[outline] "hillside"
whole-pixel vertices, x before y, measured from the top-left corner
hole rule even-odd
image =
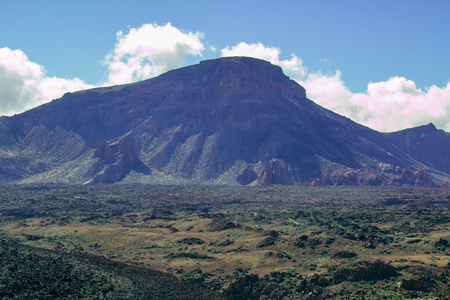
[[[172,299],[224,299],[223,296],[191,283],[184,282],[169,274],[148,269],[131,266],[93,255],[83,254],[71,254],[58,251],[54,251],[4,241],[0,242],[0,260],[2,267],[0,274],[0,298],[29,299]]]

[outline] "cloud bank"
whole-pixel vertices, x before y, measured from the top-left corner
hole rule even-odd
[[[346,86],[339,71],[332,75],[324,75],[320,73],[309,73],[302,63],[301,59],[294,55],[288,60],[280,59],[281,51],[277,48],[267,47],[262,44],[249,44],[242,42],[235,46],[222,49],[221,56],[249,56],[266,60],[281,67],[285,73],[305,87],[308,97],[320,105],[335,112],[350,118],[355,121],[380,131],[389,132],[422,125],[432,122],[439,128],[450,133],[450,82],[443,88],[432,86],[423,91],[412,81],[402,77],[392,77],[386,81],[369,83],[365,93],[352,93]]]
[[[81,80],[77,78],[71,79],[65,79],[54,77],[47,77],[44,67],[34,62],[31,62],[25,54],[20,50],[13,50],[6,47],[0,49],[0,115],[10,115],[24,111],[60,97],[67,92],[85,89],[92,87]]]
[[[153,77],[172,69],[184,66],[184,60],[187,55],[201,56],[202,52],[205,48],[201,40],[204,34],[190,32],[184,33],[169,23],[164,26],[159,26],[155,24],[145,24],[139,28],[131,28],[126,35],[121,31],[117,33],[117,42],[113,51],[106,56],[104,63],[108,69],[107,84],[110,85],[132,82]]]

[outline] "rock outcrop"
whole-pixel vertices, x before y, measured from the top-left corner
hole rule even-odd
[[[261,185],[284,184],[288,184],[289,182],[288,181],[286,172],[281,163],[277,160],[275,161],[269,162],[265,164],[263,168],[262,168],[258,177],[258,183]]]
[[[151,173],[149,168],[139,160],[138,153],[138,146],[134,138],[127,136],[118,142],[113,144],[108,145],[104,139],[100,141],[97,148],[94,153],[94,158],[99,158],[99,165],[98,167],[101,171],[94,175],[92,179],[86,182],[86,184],[101,183],[113,183],[119,181],[125,177],[132,169],[144,174],[149,174]]]
[[[311,182],[311,185],[321,186],[322,185],[336,185],[359,186],[363,185],[368,186],[384,186],[388,185],[401,186],[413,186],[431,188],[446,188],[450,187],[449,182],[437,182],[430,177],[425,169],[421,169],[416,171],[412,171],[400,168],[396,168],[395,171],[388,174],[382,172],[377,175],[375,172],[364,169],[353,170],[353,169],[335,172],[330,175],[325,176],[321,178],[317,178]]]
[[[249,166],[248,166],[240,172],[236,179],[239,184],[243,185],[247,185],[251,183],[257,179],[258,177],[255,171]]]
[[[370,171],[363,169],[359,169],[357,170],[351,170],[340,172],[336,172],[330,175],[320,178],[314,180],[311,184],[314,185],[359,185],[378,186],[382,186],[387,184],[387,180],[381,176]]]
[[[350,267],[344,267],[336,269],[333,274],[333,280],[334,284],[338,284],[344,281],[348,281],[352,282],[364,280],[365,281],[373,281],[380,280],[391,277],[395,277],[400,275],[394,266],[385,263],[381,261],[377,260],[378,261],[363,261],[360,266]]]

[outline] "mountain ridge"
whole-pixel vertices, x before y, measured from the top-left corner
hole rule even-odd
[[[339,174],[359,173],[357,177],[369,173],[380,177],[379,185],[417,185],[417,178],[401,179],[404,172],[420,172],[427,186],[440,186],[434,181],[448,181],[450,176],[450,135],[437,129],[431,124],[392,133],[380,133],[321,107],[308,99],[304,88],[283,74],[281,68],[265,61],[246,57],[230,57],[204,61],[199,64],[170,71],[157,77],[136,83],[98,88],[66,94],[61,98],[19,115],[0,119],[0,182],[28,182],[105,183],[121,182],[267,185],[265,184],[364,184],[364,180],[342,181]]]

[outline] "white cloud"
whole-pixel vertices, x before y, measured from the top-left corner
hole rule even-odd
[[[171,69],[177,68],[184,65],[184,60],[187,55],[200,56],[205,48],[201,41],[203,34],[190,32],[184,33],[169,23],[164,26],[159,26],[155,24],[145,24],[138,28],[131,28],[126,35],[121,31],[117,33],[117,42],[113,51],[106,56],[104,63],[108,68],[108,72],[107,85],[126,83],[132,82],[156,76]]]
[[[227,47],[221,50],[221,57],[238,56],[245,56],[257,58],[265,60],[270,62],[275,65],[282,67],[284,71],[287,75],[292,76],[294,79],[299,80],[305,77],[307,73],[307,69],[304,67],[301,59],[294,55],[291,55],[291,59],[287,60],[280,60],[281,51],[277,48],[271,47],[267,47],[260,43],[254,44],[249,44],[242,42],[237,45],[232,47]]]
[[[263,59],[281,67],[285,73],[305,87],[308,97],[320,105],[335,112],[348,117],[355,121],[380,131],[389,132],[422,125],[432,122],[438,127],[450,132],[450,82],[443,88],[433,86],[423,91],[416,87],[415,83],[402,77],[393,77],[386,81],[369,83],[365,93],[352,93],[346,86],[339,71],[332,75],[324,75],[320,73],[308,73],[307,69],[302,64],[302,60],[293,54],[290,60],[280,60],[281,51],[277,48],[267,47],[261,43],[255,44],[249,44],[242,42],[234,46],[221,49],[222,56],[248,56]]]
[[[402,77],[393,77],[388,80],[368,84],[366,93],[353,93],[347,88],[337,72],[334,76],[326,76],[318,74],[309,75],[306,81],[300,82],[307,90],[308,97],[312,99],[317,103],[327,108],[379,131],[388,132],[419,126],[432,122],[438,127],[450,132],[450,82],[443,88],[433,86],[424,91],[416,87],[414,82]]]
[[[60,97],[67,92],[93,87],[76,78],[72,79],[65,79],[53,77],[46,77],[45,69],[37,63],[29,61],[28,57],[20,50],[13,50],[6,47],[0,49],[0,115],[10,115],[21,112]]]

